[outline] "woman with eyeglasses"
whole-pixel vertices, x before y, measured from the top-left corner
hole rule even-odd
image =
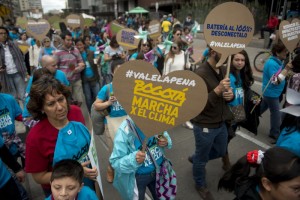
[[[149,38],[148,37],[146,42],[143,42],[145,41],[141,39],[139,42],[137,52],[133,53],[130,58],[130,60],[137,60],[138,58],[139,53],[141,55],[143,55],[147,53],[152,50],[152,40]]]
[[[39,60],[40,63],[41,59],[44,55],[48,55],[52,56],[56,50],[56,48],[51,45],[51,42],[49,37],[45,37],[42,41],[42,46],[43,46],[40,51]]]
[[[50,45],[57,49],[62,45],[62,40],[60,36],[58,35],[53,35],[52,44]]]
[[[170,38],[169,40],[173,41],[173,42],[179,39],[181,39],[182,33],[182,29],[178,28],[177,29],[173,29],[172,36],[171,40]]]
[[[173,71],[189,69],[191,65],[189,61],[188,56],[183,50],[185,44],[180,38],[176,40],[172,43],[171,50],[170,50],[165,59],[163,73],[163,75],[166,75]],[[189,129],[193,129],[193,126],[191,122],[189,121],[187,121],[187,122],[183,124],[183,126],[188,128]]]
[[[165,59],[163,74],[166,75],[171,72],[179,70],[183,70],[187,68],[190,68],[190,64],[189,60],[183,51],[184,43],[181,39],[179,39],[174,41],[171,47],[171,49],[167,55]]]

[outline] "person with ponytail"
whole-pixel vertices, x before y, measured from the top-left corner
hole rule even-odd
[[[235,196],[235,200],[300,200],[300,157],[285,148],[279,147],[273,147],[264,152],[260,150],[256,150],[249,152],[235,163],[230,170],[226,172],[220,180],[218,186],[218,190],[223,189],[230,192],[234,192]],[[252,168],[256,171],[253,173]]]

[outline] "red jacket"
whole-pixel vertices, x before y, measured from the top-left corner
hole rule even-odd
[[[267,27],[269,28],[276,29],[276,27],[277,27],[279,22],[277,17],[275,16],[271,17],[270,17],[267,23]]]

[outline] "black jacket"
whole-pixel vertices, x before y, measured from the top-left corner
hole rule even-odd
[[[205,82],[207,87],[208,95],[208,99],[205,107],[203,111],[197,116],[193,120],[192,118],[192,122],[204,128],[219,128],[223,122],[229,121],[233,119],[233,116],[229,108],[228,104],[222,96],[218,96],[214,91],[214,88],[216,88],[221,80],[224,79],[226,72],[226,67],[220,67],[220,72],[218,75],[215,71],[209,64],[208,62],[205,62],[197,69],[195,73],[199,75]],[[194,105],[197,106],[197,104]]]
[[[250,181],[246,183],[243,183],[245,184],[239,186],[235,189],[235,193],[236,197],[234,200],[262,200],[260,196],[258,191],[257,190],[257,185],[254,181]]]

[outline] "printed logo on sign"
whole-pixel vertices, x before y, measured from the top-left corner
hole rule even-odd
[[[88,152],[89,148],[89,144],[87,142],[77,153],[73,155],[72,159],[79,161],[81,163],[87,161],[86,159]]]
[[[8,126],[13,124],[12,121],[12,120],[9,114],[9,110],[7,108],[3,108],[5,109],[0,110],[0,128],[4,128]]]
[[[158,147],[156,145],[155,147],[150,149],[150,152],[155,160],[158,160],[161,156],[162,158],[162,153]],[[149,165],[153,164],[151,157],[150,157],[147,152],[144,162],[145,167],[149,166]]]
[[[134,94],[132,102],[132,108],[130,114],[135,115],[164,123],[174,126],[176,118],[178,118],[179,109],[186,100],[186,93],[188,90],[188,88],[183,89],[182,91],[174,90],[170,88],[163,89],[161,86],[154,87],[152,83],[145,84],[145,82],[141,80],[136,80],[135,83]]]
[[[244,25],[237,25],[235,26],[223,24],[207,24],[207,29],[211,29],[212,30],[211,33],[212,36],[216,36],[233,37],[247,38],[247,33],[252,32],[252,27]]]
[[[134,39],[135,39],[134,37],[135,33],[133,32],[122,31],[121,38],[121,42],[132,44],[134,44]]]
[[[78,19],[69,19],[68,18],[67,23],[77,24],[80,24],[80,20]]]

